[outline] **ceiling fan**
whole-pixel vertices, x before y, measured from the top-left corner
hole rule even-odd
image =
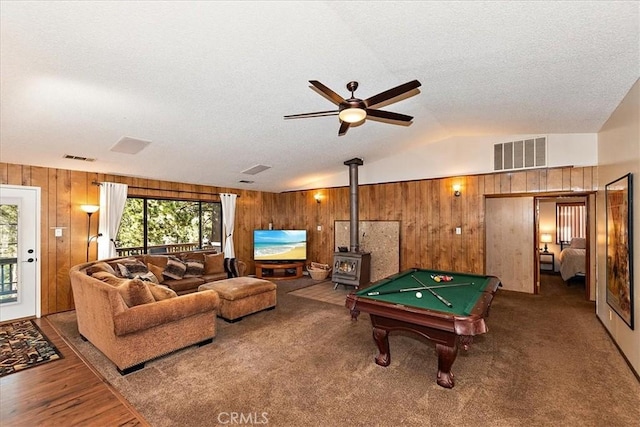
[[[349,82],[346,86],[351,93],[350,99],[345,99],[318,81],[314,80],[309,80],[311,84],[329,98],[332,102],[338,106],[338,110],[321,111],[317,112],[289,115],[284,116],[285,119],[291,119],[319,117],[338,115],[341,123],[338,133],[338,137],[344,135],[352,124],[360,122],[364,120],[368,117],[384,119],[403,122],[410,122],[413,118],[412,116],[371,108],[391,99],[401,96],[421,86],[421,84],[417,79],[385,91],[364,100],[360,99],[354,97],[354,93],[358,86],[358,82],[354,81]]]

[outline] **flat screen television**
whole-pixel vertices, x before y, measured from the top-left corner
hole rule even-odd
[[[307,230],[254,230],[254,261],[260,261],[267,262],[306,261],[307,255]]]

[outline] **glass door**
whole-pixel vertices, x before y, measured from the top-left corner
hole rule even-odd
[[[39,210],[40,188],[1,185],[0,190],[0,321],[5,321],[40,315],[40,277],[38,264],[39,248]]]

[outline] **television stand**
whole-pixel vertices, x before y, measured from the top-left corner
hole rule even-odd
[[[304,264],[303,262],[272,263],[261,262],[255,262],[256,277],[261,279],[280,280],[296,279],[302,277],[302,271]],[[295,273],[292,271],[295,270]]]

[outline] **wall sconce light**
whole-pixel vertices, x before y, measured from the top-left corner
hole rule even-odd
[[[319,205],[321,202],[321,195],[320,193],[316,193],[314,196],[314,198]]]
[[[544,253],[548,253],[548,246],[547,244],[552,242],[552,235],[550,234],[541,234],[541,242],[544,243],[545,243],[544,248]]]
[[[461,195],[461,186],[459,184],[455,184],[453,186],[454,194],[457,198],[458,197]]]
[[[81,205],[82,210],[87,213],[88,217],[88,221],[87,242],[86,259],[88,262],[89,256],[89,247],[92,240],[98,237],[102,234],[98,234],[92,237],[90,236],[91,230],[91,215],[99,210],[99,205]]]

